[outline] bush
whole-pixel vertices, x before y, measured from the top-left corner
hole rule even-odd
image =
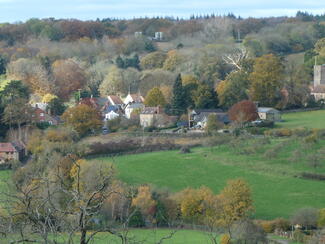
[[[223,244],[230,244],[231,243],[230,240],[230,236],[227,234],[223,234],[220,239],[220,243]]]
[[[275,229],[283,231],[287,231],[290,230],[291,226],[289,220],[287,220],[283,218],[278,218],[274,220],[273,221],[273,222]]]
[[[320,174],[305,172],[304,171],[301,175],[302,178],[307,179],[322,181],[325,181],[325,174]]]
[[[294,241],[303,243],[303,242],[305,238],[305,236],[303,232],[299,230],[295,230],[293,233],[293,237]]]
[[[184,154],[191,153],[190,147],[188,146],[184,146],[182,147],[181,148],[180,153]]]
[[[273,233],[275,229],[275,226],[273,221],[260,221],[259,223],[260,225],[266,233]]]
[[[284,137],[291,136],[293,134],[291,130],[286,128],[282,128],[280,129],[276,129],[265,131],[265,135],[269,136]]]

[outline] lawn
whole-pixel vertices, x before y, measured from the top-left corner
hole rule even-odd
[[[299,140],[287,141],[283,139],[274,141],[270,144],[261,146],[256,153],[250,155],[238,154],[226,145],[213,148],[196,148],[189,154],[181,154],[177,151],[158,152],[123,156],[113,158],[98,158],[93,160],[101,160],[114,163],[118,170],[120,179],[130,184],[141,184],[148,183],[161,188],[166,188],[174,192],[179,191],[187,187],[199,187],[203,185],[207,186],[217,193],[225,186],[228,179],[243,178],[247,180],[252,189],[256,212],[255,217],[263,219],[272,219],[278,217],[289,217],[297,209],[308,206],[320,208],[325,208],[325,182],[301,179],[296,176],[305,171],[323,173],[325,172],[325,162],[322,162],[322,167],[314,169],[306,164],[309,155],[325,147],[325,140],[306,148]],[[276,146],[280,149],[276,156],[265,156],[265,152]],[[293,153],[300,153],[294,162],[290,161]],[[248,148],[252,142],[245,141]]]
[[[316,111],[300,112],[295,113],[291,113],[283,114],[282,116],[282,120],[283,118],[284,122],[279,122],[278,121],[277,126],[285,128],[294,128],[301,127],[312,128],[325,129],[325,110],[320,110]]]

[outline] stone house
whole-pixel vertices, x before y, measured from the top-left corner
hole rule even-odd
[[[260,119],[263,120],[275,122],[281,121],[281,112],[276,109],[269,107],[259,107],[258,110],[258,114]]]
[[[176,122],[174,117],[173,116],[169,116],[164,113],[162,107],[158,106],[159,107],[145,107],[141,113],[140,114],[140,125],[145,128],[146,127],[154,127],[161,128],[166,127]]]
[[[127,105],[126,106],[124,110],[125,114],[125,117],[128,119],[132,118],[131,117],[131,115],[133,111],[138,110],[141,112],[145,107],[146,106],[142,103],[131,103]]]

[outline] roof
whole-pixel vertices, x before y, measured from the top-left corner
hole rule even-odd
[[[119,97],[115,95],[112,95],[108,96],[108,99],[111,104],[111,102],[115,103],[110,105],[120,104],[123,104],[123,102],[120,97]]]
[[[110,113],[108,112],[115,111],[113,112],[119,111],[120,107],[119,109],[119,106],[115,105],[110,105],[108,106],[104,109],[105,114],[106,113]]]
[[[13,143],[0,143],[0,152],[17,152],[17,149],[11,144]]]
[[[141,114],[158,114],[159,110],[159,108],[157,107],[145,107],[143,111],[142,110]]]
[[[144,98],[139,94],[129,94],[133,100],[133,101],[137,103],[141,103],[144,102]]]
[[[196,123],[201,122],[206,122],[208,118],[208,116],[212,114],[216,116],[217,120],[222,122],[225,123],[230,123],[230,121],[227,113],[223,112],[202,112],[197,115],[194,116],[194,120]]]
[[[17,152],[23,149],[24,149],[24,145],[18,142],[13,142],[9,143],[0,143],[0,152]]]
[[[208,113],[221,113],[224,111],[221,109],[195,109],[190,112],[193,114]]]
[[[258,107],[258,113],[263,113],[276,112],[280,112],[276,109],[271,107]]]
[[[129,109],[133,108],[134,109],[143,108],[144,106],[144,104],[142,103],[134,103],[127,105],[127,107],[125,108]]]
[[[325,85],[319,85],[317,86],[312,89],[312,93],[325,93]]]

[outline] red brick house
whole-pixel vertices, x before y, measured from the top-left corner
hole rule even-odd
[[[57,125],[59,124],[59,120],[58,119],[53,117],[43,110],[39,108],[34,108],[32,114],[32,122],[37,123],[41,123],[46,122],[50,124],[51,125]]]
[[[8,161],[15,160],[21,161],[24,158],[25,154],[25,147],[22,143],[18,142],[12,142],[8,143],[0,143],[0,164],[7,163]]]

